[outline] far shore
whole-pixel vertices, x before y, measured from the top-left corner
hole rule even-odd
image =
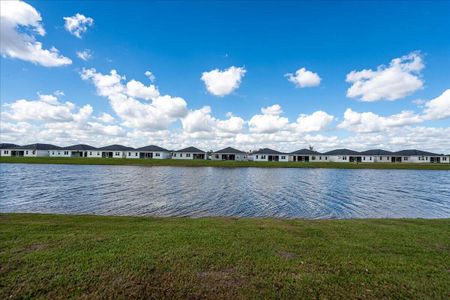
[[[364,163],[310,162],[265,162],[243,161],[224,161],[202,160],[186,160],[164,159],[126,159],[104,158],[67,158],[45,157],[0,157],[0,163],[18,163],[41,164],[64,164],[87,165],[118,165],[141,166],[158,166],[191,167],[245,167],[268,168],[319,168],[342,169],[401,169],[424,170],[450,170],[450,164],[436,163],[437,164],[421,163]]]

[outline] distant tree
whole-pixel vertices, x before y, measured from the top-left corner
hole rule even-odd
[[[309,150],[314,151],[314,147],[311,145],[309,145]]]

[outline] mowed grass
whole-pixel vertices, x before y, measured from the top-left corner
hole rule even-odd
[[[187,160],[165,159],[127,159],[105,158],[67,158],[45,157],[0,157],[0,163],[23,163],[46,164],[70,164],[93,165],[128,165],[151,166],[173,166],[196,167],[249,167],[272,168],[324,168],[347,169],[406,169],[439,170],[450,170],[450,164],[400,163],[346,163],[324,162],[265,162],[243,161],[223,161],[201,160]]]
[[[24,214],[0,214],[0,299],[35,298],[64,299],[71,297],[88,299],[101,298],[205,298],[209,299],[262,298],[299,299],[303,298],[364,299],[394,298],[413,299],[448,299],[450,295],[450,219],[438,220],[404,219],[354,220],[282,220],[278,219],[184,218],[109,217]]]

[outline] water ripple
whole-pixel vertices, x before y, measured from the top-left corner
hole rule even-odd
[[[393,217],[450,218],[450,171],[388,170],[291,169],[149,167],[4,164],[0,164],[0,212],[26,212],[115,215],[166,216],[190,216],[195,217],[210,216],[271,217],[296,218],[370,218]]]

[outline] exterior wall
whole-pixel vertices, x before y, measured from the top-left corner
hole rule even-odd
[[[361,158],[361,162],[364,163],[374,163],[375,161],[375,160],[374,156],[366,155],[362,155]]]
[[[153,152],[153,159],[169,159],[171,158],[171,154],[170,152],[162,151],[160,152]]]
[[[330,155],[332,156],[328,156],[329,161],[334,162],[349,162],[349,156],[335,155]]]
[[[328,156],[324,155],[320,155],[321,154],[317,155],[309,155],[309,162],[329,162],[329,160]]]
[[[24,157],[44,157],[49,156],[49,151],[47,150],[38,150],[24,149]]]
[[[392,156],[386,156],[382,155],[380,156],[373,156],[374,160],[374,162],[378,162],[385,163],[391,162]]]
[[[269,156],[278,156],[278,161],[283,162],[288,162],[289,160],[289,155],[287,154],[279,154],[281,155],[275,154],[253,154],[252,156],[252,160],[255,161],[269,161]]]
[[[442,156],[441,159],[441,163],[450,163],[450,156]]]
[[[113,158],[126,158],[126,156],[127,152],[125,151],[126,152],[122,151],[110,151],[113,152]]]
[[[125,154],[126,158],[131,159],[139,159],[140,157],[140,152],[138,151],[127,151],[129,152],[125,152]]]
[[[228,153],[230,154],[225,153],[221,153],[217,154],[216,153],[212,153],[211,158],[211,160],[222,160],[222,155],[235,155],[235,161],[244,161],[248,160],[247,155],[245,154],[236,154]]]
[[[102,156],[101,151],[92,150],[88,150],[90,151],[87,151],[87,157],[90,158],[101,158]]]
[[[181,152],[174,152],[172,155],[172,159],[179,159],[190,160],[194,159],[193,157],[193,153]],[[206,154],[205,155],[206,157]]]
[[[48,152],[50,157],[71,157],[71,151],[69,150],[49,150]]]
[[[12,149],[2,149],[0,152],[0,156],[6,156],[4,157],[8,156],[11,156],[11,153]]]

